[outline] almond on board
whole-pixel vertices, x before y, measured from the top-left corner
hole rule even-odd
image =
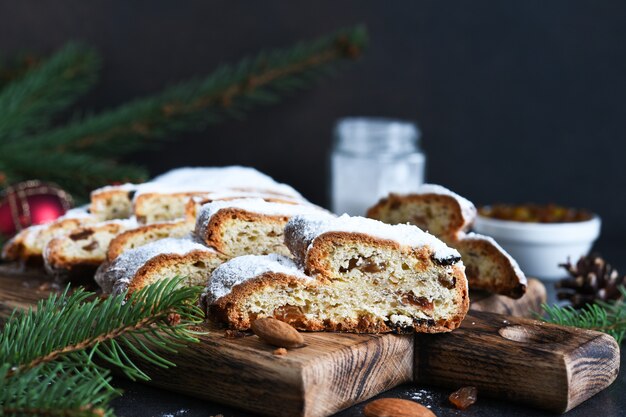
[[[277,347],[288,348],[293,348],[302,346],[304,343],[304,338],[297,330],[288,324],[274,318],[269,317],[256,320],[253,322],[251,327],[253,332],[260,338],[266,342]]]
[[[436,415],[429,409],[414,401],[395,398],[382,398],[368,403],[363,410],[366,417],[436,417]]]

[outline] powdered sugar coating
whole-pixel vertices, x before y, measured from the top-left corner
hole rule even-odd
[[[469,225],[473,224],[477,214],[476,208],[472,202],[465,198],[440,185],[434,184],[423,184],[413,193],[421,195],[428,194],[445,195],[454,198],[460,206],[461,212],[465,223]]]
[[[165,238],[124,252],[108,265],[104,264],[99,268],[94,279],[102,289],[104,293],[119,294],[126,290],[131,281],[143,265],[153,258],[159,255],[166,254],[185,255],[195,251],[200,251],[216,253],[214,249],[205,246],[197,242],[191,238]]]
[[[285,184],[278,183],[268,175],[264,174],[253,168],[240,166],[229,166],[225,167],[187,167],[175,169],[158,176],[149,182],[138,186],[135,196],[146,193],[201,192],[234,189],[264,190],[300,199],[304,199],[296,190]]]
[[[88,218],[92,216],[90,212],[89,211],[89,207],[88,205],[84,205],[82,206],[76,207],[69,210],[63,215],[59,218],[59,220],[63,219],[78,218],[76,219],[83,218]]]
[[[96,189],[91,192],[91,198],[101,193],[112,191],[124,191],[129,192],[134,191],[138,188],[140,184],[126,183],[125,184],[115,185],[109,185],[101,187]]]
[[[136,196],[147,193],[176,193],[191,192],[195,193],[229,191],[227,190],[256,191],[263,193],[273,193],[279,196],[290,197],[300,201],[307,201],[295,189],[288,185],[276,182],[273,178],[251,167],[235,166],[225,167],[184,167],[171,170],[155,177],[146,183],[138,184],[127,183],[119,185],[110,185],[99,188],[91,192],[92,199],[100,193],[112,191],[134,192],[133,201]]]
[[[36,225],[28,227],[24,232],[23,239],[24,245],[28,247],[34,247],[37,242],[36,242],[39,237],[40,233],[51,225],[47,222],[46,224]],[[66,233],[63,230],[62,233]]]
[[[433,254],[434,259],[441,262],[447,262],[451,260],[460,260],[459,252],[449,247],[439,239],[415,226],[407,224],[391,225],[372,219],[344,214],[339,217],[334,217],[316,214],[317,215],[304,215],[294,216],[288,223],[285,230],[286,241],[287,245],[295,256],[302,257],[312,246],[317,237],[328,232],[341,232],[366,234],[378,238],[394,241],[402,245],[414,248],[429,247]]]
[[[266,190],[250,190],[228,189],[218,190],[207,193],[201,196],[195,196],[191,198],[197,203],[198,203],[204,200],[212,200],[210,201],[222,200],[243,199],[250,198],[265,199],[263,200],[272,199],[288,202],[292,202],[295,204],[311,204],[306,200],[292,196],[274,193]]]
[[[301,271],[292,260],[284,256],[275,254],[261,256],[257,255],[246,255],[234,258],[216,268],[210,277],[202,299],[209,305],[214,303],[220,298],[230,293],[235,286],[268,272],[285,274],[299,278],[308,281],[313,280]]]
[[[291,217],[296,215],[309,214],[324,212],[321,208],[311,205],[289,204],[285,203],[269,202],[259,198],[242,198],[244,199],[224,200],[220,200],[205,204],[199,209],[196,222],[196,234],[199,236],[205,236],[210,221],[213,216],[223,209],[234,208],[249,212],[272,216],[286,216]]]

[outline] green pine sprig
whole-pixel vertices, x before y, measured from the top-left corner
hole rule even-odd
[[[55,182],[79,196],[84,195],[92,188],[116,181],[140,181],[146,178],[146,170],[118,163],[118,157],[148,145],[154,145],[181,132],[202,130],[209,125],[233,118],[240,119],[253,108],[278,102],[285,96],[302,89],[309,88],[317,81],[332,74],[349,62],[360,56],[367,43],[367,35],[364,27],[356,26],[310,42],[299,43],[291,48],[260,53],[255,57],[245,59],[234,65],[223,65],[207,77],[190,80],[168,88],[158,94],[133,101],[102,113],[76,118],[63,126],[43,131],[25,133],[20,129],[3,133],[8,137],[20,137],[19,140],[4,141],[0,132],[0,174],[4,175],[7,183],[34,177]],[[19,155],[28,155],[31,163]]]
[[[152,284],[128,296],[122,295],[101,299],[81,288],[71,292],[68,287],[61,295],[54,294],[27,311],[15,311],[6,323],[0,338],[0,415],[102,416],[112,414],[107,403],[120,393],[110,385],[110,372],[94,362],[107,363],[117,368],[131,379],[149,380],[149,376],[142,371],[131,358],[131,354],[145,362],[161,367],[176,366],[173,362],[163,356],[162,352],[173,353],[185,344],[197,342],[198,332],[190,328],[202,322],[205,315],[196,304],[202,287],[181,287],[181,277]]]
[[[41,364],[25,371],[16,376],[10,373],[11,369],[9,364],[0,365],[0,415],[5,416],[100,417],[114,415],[108,404],[116,397],[122,392],[111,387],[109,371],[92,366],[84,366],[79,370],[73,367],[69,367],[61,361],[49,364]]]
[[[619,301],[611,302],[597,301],[593,304],[588,304],[580,309],[575,309],[570,306],[561,307],[556,305],[550,306],[543,303],[542,307],[546,316],[539,317],[548,322],[562,325],[594,330],[604,332],[614,337],[619,345],[623,341],[626,331],[626,291],[625,287],[619,287],[622,297]]]
[[[55,54],[49,59],[25,72],[23,76],[10,82],[0,90],[0,142],[18,139],[30,134],[40,132],[44,129],[49,127],[55,116],[65,110],[94,85],[97,79],[100,62],[98,54],[92,49],[78,43],[70,43]]]

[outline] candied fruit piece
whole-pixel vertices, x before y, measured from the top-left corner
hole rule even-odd
[[[465,410],[477,401],[477,388],[472,386],[467,386],[469,387],[464,387],[452,393],[449,397],[450,402],[457,408],[461,410]]]

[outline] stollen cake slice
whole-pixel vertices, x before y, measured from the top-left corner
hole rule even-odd
[[[187,219],[179,219],[171,221],[155,223],[147,225],[143,225],[133,229],[128,230],[120,234],[111,240],[107,253],[107,260],[112,261],[124,252],[129,250],[134,249],[152,242],[167,238],[181,238],[191,235],[194,229],[195,222]]]
[[[337,264],[336,274],[306,273],[303,269],[290,259],[276,254],[264,256],[244,256],[232,259],[215,270],[208,283],[203,302],[210,316],[237,330],[247,330],[255,319],[271,317],[284,321],[301,330],[316,331],[341,331],[361,333],[400,332],[414,331],[434,333],[450,331],[457,327],[465,316],[468,306],[467,285],[458,253],[413,227],[403,231],[391,226],[382,233],[383,225],[372,232],[371,220],[363,222],[344,216],[337,219],[325,215],[314,220],[309,216],[296,216],[288,223],[286,239],[304,239],[295,246],[316,250],[316,246],[330,244],[337,252],[325,252],[330,264]],[[320,228],[323,223],[325,231],[309,242],[309,235],[296,233],[294,228],[312,230],[312,220]],[[357,249],[361,255],[346,253],[346,249]],[[412,238],[401,237],[408,234],[417,234]]]
[[[286,223],[291,217],[299,214],[324,213],[323,209],[312,205],[290,204],[271,202],[258,198],[249,198],[245,199],[225,200],[215,201],[204,205],[200,208],[197,218],[195,232],[197,237],[208,245],[213,247],[220,252],[230,257],[254,254],[259,255],[274,253],[289,255],[289,251],[284,244],[283,233]]]
[[[62,216],[52,222],[44,224],[31,226],[22,230],[18,233],[5,244],[2,251],[1,258],[8,261],[19,261],[30,264],[43,264],[43,251],[49,241],[56,237],[64,235],[73,230],[79,227],[99,222],[97,218],[89,213],[85,207],[79,207],[70,210]]]
[[[525,293],[527,280],[517,263],[509,254],[492,239],[475,234],[467,234],[476,217],[476,210],[473,204],[466,199],[440,185],[424,184],[414,193],[405,195],[391,194],[369,209],[367,216],[391,224],[410,223],[432,233],[460,252],[466,268],[466,273],[471,289],[479,289],[519,299]]]
[[[410,223],[442,239],[449,240],[456,239],[461,234],[468,231],[474,223],[477,213],[475,206],[470,201],[440,185],[432,184],[422,184],[416,192],[409,194],[398,194],[392,193],[387,197],[382,199],[376,204],[368,209],[366,217],[383,221],[390,224]]]
[[[230,189],[217,191],[194,196],[187,201],[185,208],[185,218],[195,220],[201,207],[206,204],[216,201],[224,201],[251,198],[261,199],[270,202],[289,204],[312,204],[305,200],[293,197],[277,194],[270,192]]]
[[[125,183],[127,184],[105,186],[92,191],[90,195],[90,212],[101,221],[120,219],[125,219],[131,217],[132,213],[132,201],[134,194],[140,186],[140,184]]]
[[[484,289],[496,293],[506,295],[512,298],[520,298],[526,293],[527,279],[516,261],[491,237],[470,232],[452,244],[459,251],[466,266],[466,273],[471,288]]]
[[[105,294],[120,294],[126,290],[131,293],[157,281],[178,276],[183,277],[186,285],[199,285],[204,286],[213,270],[226,259],[214,249],[205,246],[189,238],[165,238],[125,252],[112,261],[102,264],[96,273],[95,280]]]
[[[360,314],[373,322],[378,331],[387,331],[395,326],[413,327],[418,332],[444,332],[458,328],[469,307],[468,289],[464,266],[458,251],[447,246],[444,242],[412,225],[389,225],[376,220],[345,215],[335,218],[316,215],[294,216],[285,227],[285,242],[305,273],[341,291],[343,301],[347,297],[355,305],[358,319]]]
[[[68,233],[54,238],[47,244],[44,250],[44,265],[48,273],[58,275],[79,275],[91,273],[105,260],[109,245],[113,238],[123,232],[134,228],[138,226],[134,218],[119,220],[111,220],[80,227],[72,230]]]
[[[294,189],[288,185],[279,183],[267,175],[260,172],[254,168],[238,166],[229,166],[225,167],[192,167],[176,169],[157,177],[149,183],[143,184],[136,192],[133,199],[133,211],[139,222],[148,224],[155,222],[175,219],[185,216],[185,206],[189,199],[195,196],[201,196],[207,193],[228,190],[259,192],[305,201],[303,197]]]

